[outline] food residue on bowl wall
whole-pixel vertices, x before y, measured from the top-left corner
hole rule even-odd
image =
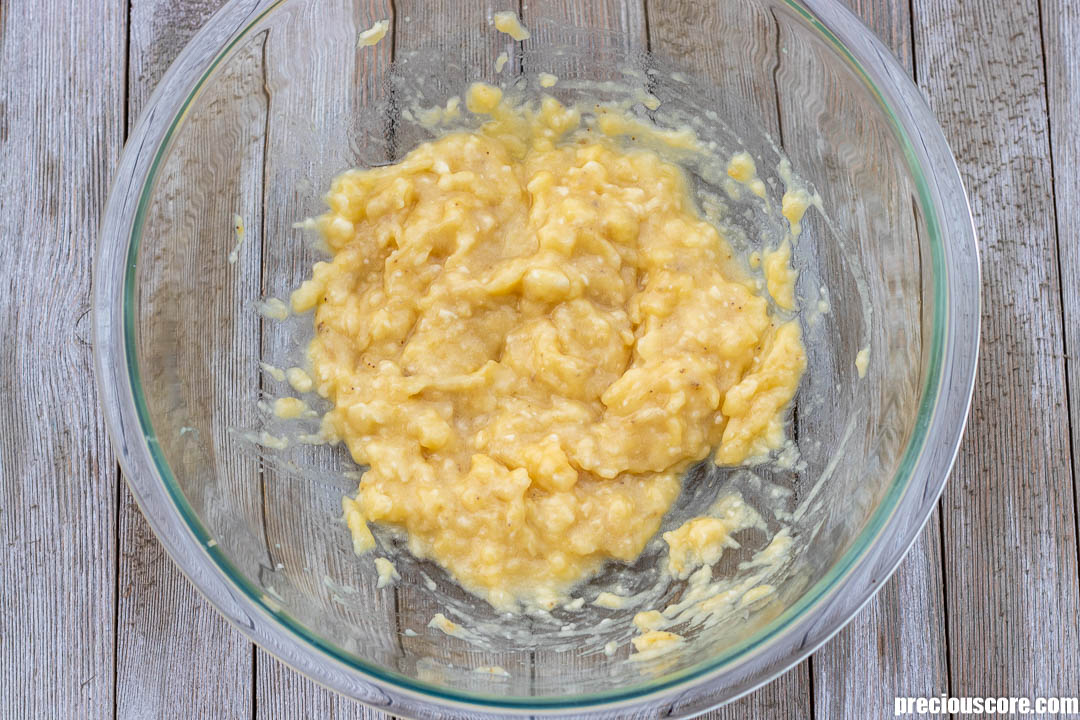
[[[261,315],[270,320],[285,320],[289,315],[289,309],[285,302],[275,297],[270,297],[257,303],[256,308]]]
[[[527,28],[524,27],[515,13],[511,11],[502,11],[494,13],[493,18],[494,25],[497,30],[508,35],[516,41],[523,41],[529,39],[531,35]]]
[[[233,214],[233,227],[235,238],[235,243],[228,255],[227,259],[230,264],[235,264],[239,258],[239,254],[245,235],[245,229],[242,217],[237,214]]]
[[[389,20],[381,20],[376,22],[370,28],[358,34],[357,44],[357,48],[376,46],[386,35],[390,25]]]
[[[378,576],[377,589],[381,589],[390,585],[397,580],[401,579],[394,564],[388,559],[380,557],[375,559],[374,562]]]
[[[869,357],[870,351],[868,346],[859,350],[856,355],[855,362],[855,366],[860,379],[865,378],[869,364]]]

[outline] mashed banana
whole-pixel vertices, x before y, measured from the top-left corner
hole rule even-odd
[[[440,563],[465,587],[507,610],[524,600],[549,606],[609,558],[629,561],[638,556],[680,491],[680,473],[716,448],[716,462],[734,465],[783,443],[782,413],[795,391],[806,363],[798,323],[777,319],[718,231],[698,215],[682,171],[650,150],[620,148],[613,140],[581,131],[581,114],[547,96],[538,106],[512,107],[490,86],[474,84],[465,101],[470,111],[492,116],[479,131],[454,133],[418,147],[395,166],[345,172],[335,180],[327,197],[330,210],[317,220],[333,258],[315,265],[311,277],[291,297],[294,312],[315,309],[315,334],[307,353],[316,391],[334,403],[323,424],[328,437],[344,441],[356,463],[368,466],[356,497],[344,501],[358,551],[373,544],[366,522],[390,523],[407,531],[411,552]]]

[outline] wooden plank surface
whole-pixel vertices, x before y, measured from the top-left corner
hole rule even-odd
[[[944,129],[964,178],[981,245],[983,293],[980,365],[967,432],[942,505],[952,695],[1075,695],[1080,687],[1080,654],[1076,524],[1070,460],[1061,303],[1039,5],[1034,1],[998,4],[936,0],[915,0],[915,62],[919,82]]]
[[[613,42],[623,50],[633,51],[646,50],[648,42],[645,0],[596,0],[589,2],[578,0],[544,0],[540,2],[523,2],[521,17],[532,33],[531,39],[525,41],[527,46],[531,44],[542,46],[564,44],[579,36],[573,31],[584,29],[601,31],[601,36],[597,40],[598,48]],[[544,70],[558,75],[560,69],[556,67],[549,67]]]
[[[89,291],[98,223],[123,140],[126,13],[122,3],[75,3],[53,0],[4,0],[0,5],[0,263],[6,278],[0,285],[0,329],[6,341],[0,356],[0,548],[0,716],[16,718],[111,716],[114,705],[114,627],[117,470],[100,413],[93,379]]]
[[[139,510],[125,484],[120,489],[120,559],[118,564],[117,645],[117,718],[176,717],[212,714],[222,718],[247,718],[251,716],[252,658],[251,644],[209,605],[166,555]],[[131,29],[128,53],[128,126],[132,128],[159,79],[190,38],[225,1],[221,0],[188,0],[180,4],[168,0],[134,0],[130,6]]]
[[[518,11],[519,2],[515,0],[395,0],[396,19],[393,30],[395,57],[400,58],[419,49],[434,49],[452,51],[462,57],[473,78],[495,83],[502,74],[509,75],[513,70],[513,64],[508,64],[499,75],[495,70],[495,62],[501,52],[507,52],[508,58],[513,58],[516,43],[506,35],[496,31],[492,24],[493,13],[504,11]],[[446,18],[446,27],[440,27],[441,23],[424,22],[425,15]]]
[[[1047,76],[1047,89],[1053,184],[1055,205],[1057,250],[1060,264],[1060,288],[1062,293],[1064,341],[1071,435],[1072,469],[1074,493],[1074,519],[1080,538],[1080,247],[1076,228],[1080,227],[1080,205],[1074,200],[1080,197],[1080,175],[1075,171],[1080,165],[1080,120],[1077,116],[1077,109],[1080,105],[1080,6],[1068,0],[1049,0],[1043,7],[1042,19],[1043,43]]]
[[[256,717],[278,720],[384,720],[391,717],[370,709],[350,699],[329,690],[281,663],[263,650],[256,648],[256,658],[258,670],[256,704]]]
[[[774,75],[778,62],[776,24],[768,11],[742,3],[704,3],[693,0],[651,0],[648,5],[649,30],[652,49],[657,54],[694,68],[697,74],[730,95],[754,114],[753,120],[764,124],[765,130],[773,137],[779,137],[780,123],[776,103],[776,86]],[[748,59],[745,67],[736,67],[725,61],[726,56],[715,47],[721,36],[730,37],[732,27],[748,28],[740,38],[740,54]],[[726,114],[739,120],[743,114],[742,108],[720,96],[709,100],[723,105]],[[687,32],[686,28],[697,28],[700,32]]]
[[[944,596],[942,587],[941,528],[939,509],[935,511],[892,578],[848,626],[812,657],[815,718],[842,718],[891,717],[893,712],[893,699],[897,696],[936,696],[948,691]],[[914,77],[911,16],[908,0],[851,0],[849,6],[890,48],[908,72]]]

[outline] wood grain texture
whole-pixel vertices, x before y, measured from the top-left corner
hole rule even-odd
[[[120,560],[118,565],[117,718],[194,717],[209,713],[222,718],[246,718],[251,716],[252,646],[215,611],[167,557],[124,484],[120,492]],[[128,124],[132,127],[167,67],[192,36],[222,4],[225,0],[188,0],[180,4],[166,0],[135,0],[130,7],[131,26],[128,71]]]
[[[1062,294],[1065,361],[1067,373],[1074,495],[1074,519],[1080,537],[1080,350],[1080,244],[1077,237],[1077,229],[1080,225],[1080,205],[1074,200],[1080,197],[1080,178],[1076,171],[1080,164],[1080,121],[1076,116],[1076,108],[1080,106],[1080,6],[1065,0],[1050,0],[1043,5],[1042,19],[1043,42],[1047,75],[1047,89],[1055,206],[1057,251],[1060,265],[1060,287]]]
[[[531,37],[523,42],[523,47],[526,52],[536,48],[549,48],[553,46],[569,46],[602,54],[612,48],[625,52],[647,51],[649,41],[644,0],[535,0],[531,2],[522,2],[521,18],[530,29]],[[582,73],[577,59],[545,53],[541,59],[543,67],[525,70],[532,72],[548,72],[560,77],[574,77],[580,75],[599,77],[595,68],[588,68]]]
[[[495,31],[492,22],[493,13],[504,11],[518,12],[518,0],[395,0],[394,48],[397,59],[413,51],[430,48],[453,53],[462,57],[472,79],[495,82],[499,76],[509,76],[513,71],[517,43],[506,35]],[[500,75],[495,71],[496,58],[505,51],[510,59]],[[441,19],[439,23],[425,22],[424,17],[436,17]],[[448,91],[460,92],[461,88]]]
[[[812,657],[815,716],[822,718],[841,718],[892,717],[895,696],[935,696],[948,691],[945,615],[942,575],[940,510],[936,510],[890,581],[842,631]],[[914,75],[910,8],[907,0],[855,0],[849,4],[854,12],[886,43],[910,74]]]
[[[558,44],[568,36],[561,31],[567,28],[595,30],[618,35],[615,41],[625,50],[645,50],[647,45],[645,0],[631,0],[527,0],[522,4],[521,17],[532,33],[531,41],[541,45]],[[598,42],[611,42],[613,36],[603,36]]]
[[[0,264],[5,276],[0,286],[0,328],[6,341],[0,356],[0,550],[0,713],[5,717],[110,717],[114,704],[114,623],[117,465],[108,442],[93,380],[89,292],[98,224],[123,139],[126,14],[123,5],[32,0],[5,0],[0,5],[0,235]]]
[[[776,86],[774,75],[778,62],[776,25],[771,15],[760,8],[738,2],[704,3],[691,0],[651,0],[648,5],[652,52],[693,68],[698,75],[730,94],[736,102],[728,102],[724,95],[708,98],[733,123],[749,122],[762,123],[770,136],[779,137],[780,123],[776,103]],[[725,61],[726,56],[713,45],[720,37],[731,38],[736,35],[733,28],[745,28],[746,32],[737,34],[740,39],[739,55],[747,59],[746,66],[737,67]],[[687,28],[696,28],[699,32],[687,32]],[[740,104],[750,109],[745,113]]]
[[[1080,685],[1080,650],[1076,528],[1071,481],[1060,293],[1039,13],[1037,2],[995,4],[938,0],[916,0],[915,62],[919,79],[957,157],[980,238],[983,284],[980,365],[968,428],[953,475],[942,499],[952,694],[957,695],[1072,695]]]
[[[126,489],[122,508],[118,638],[116,718],[144,719],[210,717],[238,720],[251,717],[252,652],[250,642],[228,624],[172,563]]]
[[[910,2],[906,0],[844,0],[848,7],[863,21],[894,54],[902,66],[914,77],[915,72],[913,50],[913,21]]]
[[[392,717],[371,709],[357,702],[331,691],[281,663],[263,650],[256,648],[256,660],[258,669],[257,682],[257,708],[256,717],[277,720],[388,720]]]
[[[935,511],[894,575],[878,593],[840,633],[815,653],[812,659],[815,713],[817,718],[892,718],[894,697],[936,696],[948,692],[947,649],[944,627],[939,511]]]

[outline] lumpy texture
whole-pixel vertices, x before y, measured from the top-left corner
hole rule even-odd
[[[316,389],[334,405],[323,421],[326,434],[345,443],[356,463],[368,466],[355,497],[343,503],[359,549],[370,546],[367,522],[392,524],[407,531],[411,552],[438,562],[462,584],[503,609],[525,600],[549,606],[608,559],[634,560],[680,491],[680,473],[715,449],[717,462],[737,464],[783,442],[782,411],[793,395],[806,363],[797,322],[777,320],[719,232],[697,214],[682,171],[650,150],[624,148],[599,133],[582,131],[579,113],[549,98],[527,109],[509,107],[495,88],[477,85],[467,95],[468,108],[491,119],[478,131],[453,133],[419,147],[394,166],[344,172],[327,195],[330,210],[317,220],[333,258],[315,265],[311,277],[291,297],[295,311],[313,310],[316,333],[307,353]]]

